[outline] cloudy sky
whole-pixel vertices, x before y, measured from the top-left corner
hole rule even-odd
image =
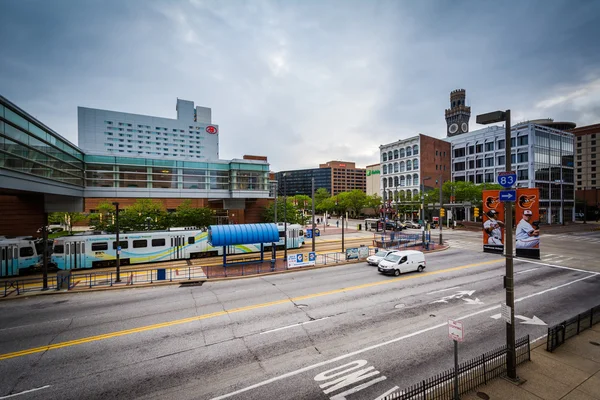
[[[330,160],[354,161],[361,167],[378,162],[378,146],[421,133],[436,137],[445,137],[444,109],[449,106],[449,91],[465,87],[468,105],[472,106],[471,130],[476,129],[474,114],[510,107],[515,121],[548,117],[584,124],[600,123],[600,2],[593,0],[457,1],[364,1],[287,0],[283,1],[119,0],[0,0],[0,93],[76,144],[77,140],[77,106],[176,118],[175,102],[178,97],[212,108],[213,122],[220,124],[220,154],[223,159],[240,158],[243,154],[267,155],[273,171],[313,167]]]

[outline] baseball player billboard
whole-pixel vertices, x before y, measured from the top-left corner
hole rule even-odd
[[[483,251],[502,254],[504,250],[503,236],[504,222],[504,204],[499,201],[499,190],[483,190],[483,204],[482,208],[483,216]]]
[[[539,189],[535,188],[519,188],[517,191],[517,198],[515,210],[515,219],[518,221],[516,229],[516,257],[522,257],[540,259],[540,250],[539,246],[540,242],[539,215]]]

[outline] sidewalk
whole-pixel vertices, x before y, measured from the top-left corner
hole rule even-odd
[[[552,353],[546,351],[546,341],[542,340],[532,346],[531,355],[531,360],[517,367],[517,373],[521,381],[517,385],[503,378],[497,378],[490,383],[461,396],[461,400],[477,400],[484,399],[501,400],[520,399],[531,400],[600,400],[600,323],[578,335],[569,339]]]

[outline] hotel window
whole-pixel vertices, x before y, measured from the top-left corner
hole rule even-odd
[[[489,143],[485,143],[485,149],[486,153],[488,151],[493,151],[494,149],[494,142],[487,142]]]

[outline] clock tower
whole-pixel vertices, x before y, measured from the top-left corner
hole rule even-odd
[[[466,93],[465,89],[458,89],[451,92],[450,97],[450,109],[445,109],[445,117],[447,124],[447,136],[449,137],[468,132],[469,128],[469,121],[471,113],[471,108],[465,105]]]

